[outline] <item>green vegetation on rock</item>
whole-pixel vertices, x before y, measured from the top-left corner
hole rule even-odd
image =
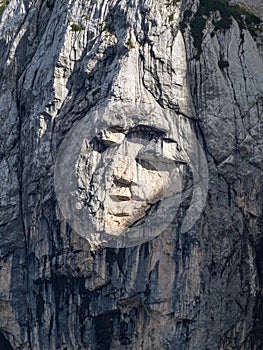
[[[206,26],[206,22],[208,18],[212,12],[219,12],[221,19],[217,21],[214,21],[214,30],[212,34],[213,36],[217,30],[225,30],[230,29],[234,17],[241,29],[249,29],[252,35],[255,35],[255,26],[260,23],[260,19],[254,15],[250,13],[238,5],[234,6],[230,6],[227,0],[200,0],[200,4],[197,12],[192,18],[192,14],[190,10],[185,11],[183,19],[180,23],[180,28],[183,33],[186,28],[188,23],[190,23],[191,33],[194,41],[194,45],[197,49],[197,53],[196,57],[199,57],[202,51],[201,46],[203,38],[203,32]]]
[[[2,16],[2,15],[5,10],[7,6],[7,4],[6,0],[2,0],[1,2],[0,0],[0,16]]]
[[[81,31],[85,29],[84,26],[74,23],[72,24],[71,25],[71,30],[77,32],[77,31]]]
[[[170,23],[172,21],[174,20],[174,14],[170,14],[168,18]]]
[[[127,42],[127,44],[129,48],[130,49],[136,48],[135,47],[130,37]]]

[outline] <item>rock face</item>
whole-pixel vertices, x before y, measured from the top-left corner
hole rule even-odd
[[[231,0],[231,3],[235,5],[239,4],[240,5],[246,8],[250,11],[254,13],[254,14],[262,19],[263,17],[263,11],[262,4],[260,0],[246,0],[248,1],[242,0]]]
[[[1,18],[0,30],[1,68],[0,122],[0,349],[144,349],[200,350],[221,349],[260,350],[263,346],[263,261],[262,166],[263,162],[262,123],[263,98],[262,23],[256,18],[224,3],[227,12],[222,11],[222,1],[199,2],[194,0],[171,1],[161,0],[104,1],[82,0],[10,0]],[[116,239],[137,222],[156,228],[160,220],[154,221],[159,204],[176,193],[182,194],[173,206],[160,204],[162,217],[169,221],[160,233],[146,236],[139,242],[132,241],[135,234],[145,231],[136,228],[131,232],[129,244],[113,245],[96,236],[95,230],[88,238],[86,222],[100,228]],[[198,168],[205,172],[208,168],[207,188],[199,185]]]

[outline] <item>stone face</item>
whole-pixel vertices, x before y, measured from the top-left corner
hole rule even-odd
[[[105,1],[11,0],[1,18],[0,29],[0,191],[0,349],[170,349],[174,350],[215,349],[257,350],[263,348],[262,273],[263,260],[262,171],[262,113],[263,101],[262,24],[251,24],[250,30],[233,19],[230,28],[215,30],[215,22],[221,19],[218,12],[211,12],[205,19],[200,51],[195,47],[190,24],[198,9],[199,1]],[[89,231],[90,224],[99,230],[101,226],[120,246],[105,247],[105,240],[94,231]],[[260,3],[248,1],[245,7],[262,18]],[[208,194],[206,186],[206,165],[209,173]],[[144,221],[143,230],[135,225]],[[160,226],[164,232],[156,234]],[[160,213],[156,208],[160,201]]]
[[[138,126],[125,131],[114,133],[110,130],[105,130],[90,141],[84,139],[84,144],[81,148],[75,174],[78,179],[77,196],[79,197],[78,206],[82,210],[86,205],[89,209],[86,215],[90,215],[91,224],[98,230],[103,230],[108,234],[119,235],[140,219],[144,219],[149,211],[153,214],[153,207],[155,207],[154,216],[159,208],[159,202],[166,197],[170,197],[181,189],[181,181],[179,173],[180,166],[178,161],[180,153],[176,147],[176,142],[169,142],[160,136],[165,133],[152,128],[144,126]],[[79,133],[74,132],[71,138],[75,139],[80,137]],[[58,160],[57,168],[68,168],[67,164],[62,166]],[[67,155],[71,153],[71,148],[62,149]],[[140,231],[138,224],[135,231]],[[66,193],[67,185],[62,193]],[[88,124],[90,129],[93,124]],[[166,212],[170,209],[166,207]]]

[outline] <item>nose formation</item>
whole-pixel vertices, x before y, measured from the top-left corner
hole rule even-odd
[[[161,198],[164,188],[164,182],[166,183],[169,177],[168,173],[164,174],[160,172],[144,168],[141,164],[137,162],[135,158],[129,158],[125,160],[121,160],[117,165],[115,162],[115,168],[113,172],[112,179],[113,177],[112,185],[109,192],[110,198],[116,201],[128,201],[132,200],[140,202],[144,201],[150,203],[155,202]]]
[[[131,192],[129,187],[117,186],[111,188],[110,196],[113,200],[114,199],[122,201],[129,201],[131,198],[132,197]]]
[[[113,199],[123,201],[129,201],[132,197],[131,186],[134,182],[135,180],[136,168],[135,160],[129,158],[125,160],[127,161],[125,162],[122,158],[116,166],[113,173],[113,184],[110,191],[110,197]]]

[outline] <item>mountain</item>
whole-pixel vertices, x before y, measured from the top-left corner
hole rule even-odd
[[[158,350],[162,349],[181,350],[259,350],[263,348],[263,216],[262,208],[263,112],[263,17],[261,1],[191,0],[34,0],[2,0],[0,4],[0,323],[0,350],[21,349]]]

